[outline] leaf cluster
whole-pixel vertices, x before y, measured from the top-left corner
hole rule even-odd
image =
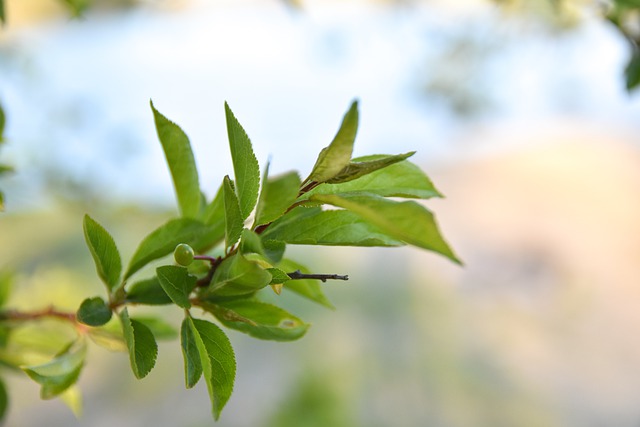
[[[239,331],[259,339],[281,341],[297,340],[307,332],[309,325],[285,309],[261,300],[262,292],[293,292],[313,302],[332,308],[319,283],[330,279],[346,280],[347,276],[316,274],[285,256],[287,244],[353,246],[398,246],[409,244],[441,254],[455,262],[460,262],[441,235],[433,214],[418,200],[441,196],[427,176],[408,160],[414,153],[351,158],[359,120],[358,103],[354,101],[345,115],[333,140],[320,153],[313,168],[303,181],[296,171],[272,176],[267,163],[262,175],[249,136],[226,103],[224,108],[234,175],[224,177],[214,197],[209,199],[201,192],[198,172],[189,139],[182,129],[151,106],[157,132],[173,182],[179,214],[151,232],[142,240],[126,265],[112,236],[101,224],[87,214],[83,221],[84,236],[99,278],[105,286],[106,296],[87,297],[70,319],[76,326],[77,336],[44,364],[18,366],[30,377],[41,385],[41,396],[46,399],[67,393],[77,381],[85,361],[87,337],[104,348],[127,350],[134,376],[142,380],[155,366],[158,350],[157,339],[179,337],[184,360],[185,386],[190,389],[203,377],[210,397],[212,416],[217,419],[232,393],[236,370],[235,356],[230,341],[220,326]],[[135,315],[135,305],[173,305],[184,312],[184,319],[178,331],[162,319]],[[51,311],[40,315],[65,317]],[[164,259],[174,251],[175,262]]]

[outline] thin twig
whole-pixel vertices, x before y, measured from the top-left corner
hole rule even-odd
[[[348,275],[326,274],[307,274],[303,273],[299,270],[286,274],[293,280],[312,279],[319,280],[325,282],[328,280],[344,280],[344,281],[348,280]]]
[[[68,321],[75,323],[77,322],[76,315],[75,313],[59,311],[52,306],[50,306],[44,309],[36,311],[27,312],[16,310],[8,310],[0,312],[0,320],[27,321],[45,318],[55,318]]]
[[[222,257],[215,258],[204,255],[196,255],[193,259],[205,260],[209,261],[210,265],[209,271],[208,271],[206,276],[198,280],[196,284],[199,287],[205,287],[210,284],[214,274],[217,267],[222,261]]]

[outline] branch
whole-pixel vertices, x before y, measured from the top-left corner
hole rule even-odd
[[[344,280],[344,281],[348,280],[348,275],[326,274],[304,274],[299,270],[286,274],[293,280],[312,279],[319,280],[325,282],[328,280]]]
[[[217,266],[224,260],[220,256],[216,258],[204,255],[196,255],[193,260],[202,260],[209,261],[210,264],[210,268],[206,276],[202,278],[197,281],[197,287],[203,287],[207,286],[210,284]]]
[[[0,312],[0,321],[6,320],[13,321],[25,321],[36,320],[44,318],[55,318],[75,323],[77,323],[76,314],[69,312],[63,312],[56,309],[52,306],[37,311],[25,312],[17,310],[8,310]]]

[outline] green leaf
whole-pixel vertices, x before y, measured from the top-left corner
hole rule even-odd
[[[286,272],[278,268],[267,268],[266,270],[271,274],[272,278],[270,283],[268,284],[273,285],[275,285],[284,283],[291,280],[289,276],[288,276]]]
[[[85,239],[95,263],[98,275],[107,286],[108,290],[111,291],[119,284],[122,267],[120,255],[115,243],[110,234],[98,223],[88,215],[84,215],[83,227]]]
[[[0,190],[0,212],[4,211],[5,209],[4,199],[4,195]]]
[[[199,380],[202,374],[202,365],[196,341],[196,332],[189,317],[185,317],[181,326],[181,344],[184,361],[185,379],[186,388],[191,388],[195,386]]]
[[[284,289],[294,292],[308,299],[331,309],[335,308],[325,295],[318,280],[304,279],[300,279],[298,280],[290,280],[285,283]],[[282,271],[291,272],[298,270],[306,274],[312,273],[309,269],[302,265],[288,259],[284,259],[277,265]]]
[[[229,340],[222,330],[214,324],[207,321],[188,317],[186,321],[188,326],[191,330],[199,353],[203,372],[212,405],[212,413],[217,421],[221,412],[231,395],[235,378],[236,367],[235,356]]]
[[[133,256],[124,277],[125,280],[137,271],[153,260],[163,257],[173,252],[176,246],[180,243],[185,243],[193,246],[209,228],[206,225],[199,221],[187,218],[180,218],[171,220],[159,227],[143,239]]]
[[[110,351],[119,352],[127,352],[128,350],[122,332],[121,327],[118,331],[114,330],[108,326],[100,328],[91,328],[88,332],[90,339],[97,345]]]
[[[281,261],[284,255],[286,249],[286,245],[284,242],[275,240],[263,240],[263,245],[265,252],[265,256],[274,264],[275,264]]]
[[[72,16],[76,18],[81,17],[84,12],[89,6],[91,0],[64,0],[70,10]]]
[[[13,286],[13,280],[14,276],[12,272],[8,270],[0,270],[0,307],[3,307],[7,302],[11,294]]]
[[[0,378],[0,424],[4,420],[6,415],[9,404],[9,397],[7,389],[4,381]]]
[[[290,341],[299,339],[305,334],[309,326],[296,317],[284,310],[276,306],[258,301],[243,299],[218,303],[218,305],[232,311],[238,315],[251,321],[251,323],[244,321],[231,321],[225,315],[218,316],[214,310],[213,313],[227,327],[238,330],[256,338],[260,339],[280,341]]]
[[[625,69],[626,87],[629,91],[637,87],[640,83],[640,49],[634,49],[631,57]]]
[[[305,181],[305,183],[312,182],[322,183],[327,181],[339,174],[350,162],[358,126],[359,115],[357,101],[353,101],[350,108],[345,115],[337,133],[330,145],[326,147],[321,151],[309,177]]]
[[[112,318],[112,311],[102,298],[98,297],[86,298],[81,304],[77,312],[77,319],[78,321],[87,325],[96,327],[106,324]]]
[[[336,194],[358,192],[364,192],[371,193],[386,197],[398,197],[428,199],[435,197],[442,197],[431,181],[417,165],[405,160],[390,165],[358,178],[347,182],[336,184],[322,184],[303,195],[303,199],[307,199],[315,194]],[[374,155],[354,159],[361,163],[377,162],[395,156]]]
[[[151,101],[151,106],[154,116],[158,136],[162,145],[169,168],[172,176],[180,210],[182,217],[196,218],[200,215],[201,194],[199,186],[199,182],[198,173],[190,143],[188,138],[181,128],[157,111]]]
[[[238,200],[234,191],[230,180],[228,176],[225,176],[223,184],[225,215],[225,246],[228,248],[234,244],[240,237],[243,227],[243,220]]]
[[[204,223],[208,225],[212,225],[220,223],[224,227],[225,218],[224,201],[223,183],[219,188],[215,196],[211,202],[205,208],[203,214],[203,219]]]
[[[386,234],[407,243],[442,254],[458,264],[460,262],[441,235],[433,214],[423,206],[413,201],[397,202],[375,195],[353,193],[340,196],[336,195],[313,195],[310,200],[323,202],[349,210],[377,227]]]
[[[52,360],[44,364],[34,366],[22,367],[22,370],[32,379],[41,385],[41,399],[50,399],[55,397],[63,392],[75,383],[78,379],[83,366],[86,354],[86,342],[82,339],[78,339],[67,346]]]
[[[404,154],[380,156],[380,157],[372,160],[364,161],[352,161],[338,174],[326,182],[334,185],[335,184],[342,183],[351,181],[404,160],[415,154],[415,150]]]
[[[68,388],[62,393],[58,396],[73,413],[78,420],[82,415],[82,395],[77,385],[73,385]]]
[[[259,235],[252,231],[247,229],[243,229],[241,234],[241,238],[239,247],[240,253],[244,254],[255,253],[262,255],[266,254]]]
[[[235,117],[227,103],[225,101],[225,109],[226,119],[230,148],[234,169],[236,189],[243,221],[247,218],[255,206],[258,197],[258,193],[260,182],[260,177],[259,166],[252,147],[250,140],[245,131]]]
[[[624,6],[634,8],[640,8],[640,0],[614,0],[614,3],[618,6]]]
[[[231,296],[242,295],[254,292],[268,285],[271,281],[271,275],[256,263],[248,260],[240,254],[236,254],[224,260],[217,268],[212,279],[212,283],[207,291],[207,295],[224,296]]]
[[[276,177],[268,178],[268,164],[263,179],[263,184],[256,210],[256,218],[254,223],[254,227],[260,225],[269,223],[275,220],[284,214],[289,207],[296,201],[300,187],[301,182],[297,172],[290,172]]]
[[[404,242],[393,238],[384,233],[377,227],[367,222],[354,213],[342,210],[334,210],[324,211],[318,207],[311,208],[297,207],[268,227],[262,236],[264,243],[274,240],[292,244],[340,246],[401,246]]]
[[[156,275],[152,278],[133,283],[127,292],[126,301],[130,303],[134,303],[152,305],[164,305],[173,303],[171,299],[163,289]]]
[[[129,317],[127,308],[124,308],[120,314],[120,318],[122,322],[124,338],[128,348],[132,370],[137,379],[142,379],[147,375],[155,365],[158,349],[156,341],[150,329],[142,323]]]
[[[196,277],[189,274],[186,268],[178,266],[169,265],[158,267],[156,270],[160,284],[166,293],[177,306],[187,309],[191,307],[189,299],[189,295],[196,285]]]

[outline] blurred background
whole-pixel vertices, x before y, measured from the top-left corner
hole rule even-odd
[[[239,364],[236,385],[219,426],[430,426],[435,427],[640,426],[640,283],[640,134],[638,94],[626,92],[623,72],[631,54],[627,40],[602,15],[607,2],[580,0],[333,1],[327,0],[96,0],[78,17],[58,0],[5,0],[6,23],[0,31],[0,100],[8,117],[0,160],[17,170],[0,181],[7,209],[0,217],[0,266],[17,272],[13,306],[57,304],[74,310],[82,299],[102,293],[83,239],[81,217],[86,211],[112,231],[126,261],[141,238],[176,212],[171,182],[154,129],[148,100],[189,134],[205,189],[210,197],[226,174],[232,173],[222,107],[226,99],[250,136],[261,165],[271,158],[271,171],[309,171],[319,150],[330,142],[351,99],[360,98],[361,122],[354,154],[418,152],[412,160],[424,168],[447,199],[429,201],[448,240],[465,263],[463,268],[417,248],[367,249],[289,247],[288,254],[318,272],[349,274],[348,282],[325,284],[335,312],[288,295],[278,297],[282,305],[314,325],[302,340],[287,344],[260,341],[229,331]],[[60,400],[40,401],[38,385],[16,374],[6,378],[13,396],[6,426],[212,426],[209,401],[204,384],[184,391],[182,357],[176,340],[161,344],[157,366],[144,381],[134,380],[127,356],[93,346],[79,385],[84,395],[84,415],[78,420]],[[180,310],[164,309],[178,326]]]

